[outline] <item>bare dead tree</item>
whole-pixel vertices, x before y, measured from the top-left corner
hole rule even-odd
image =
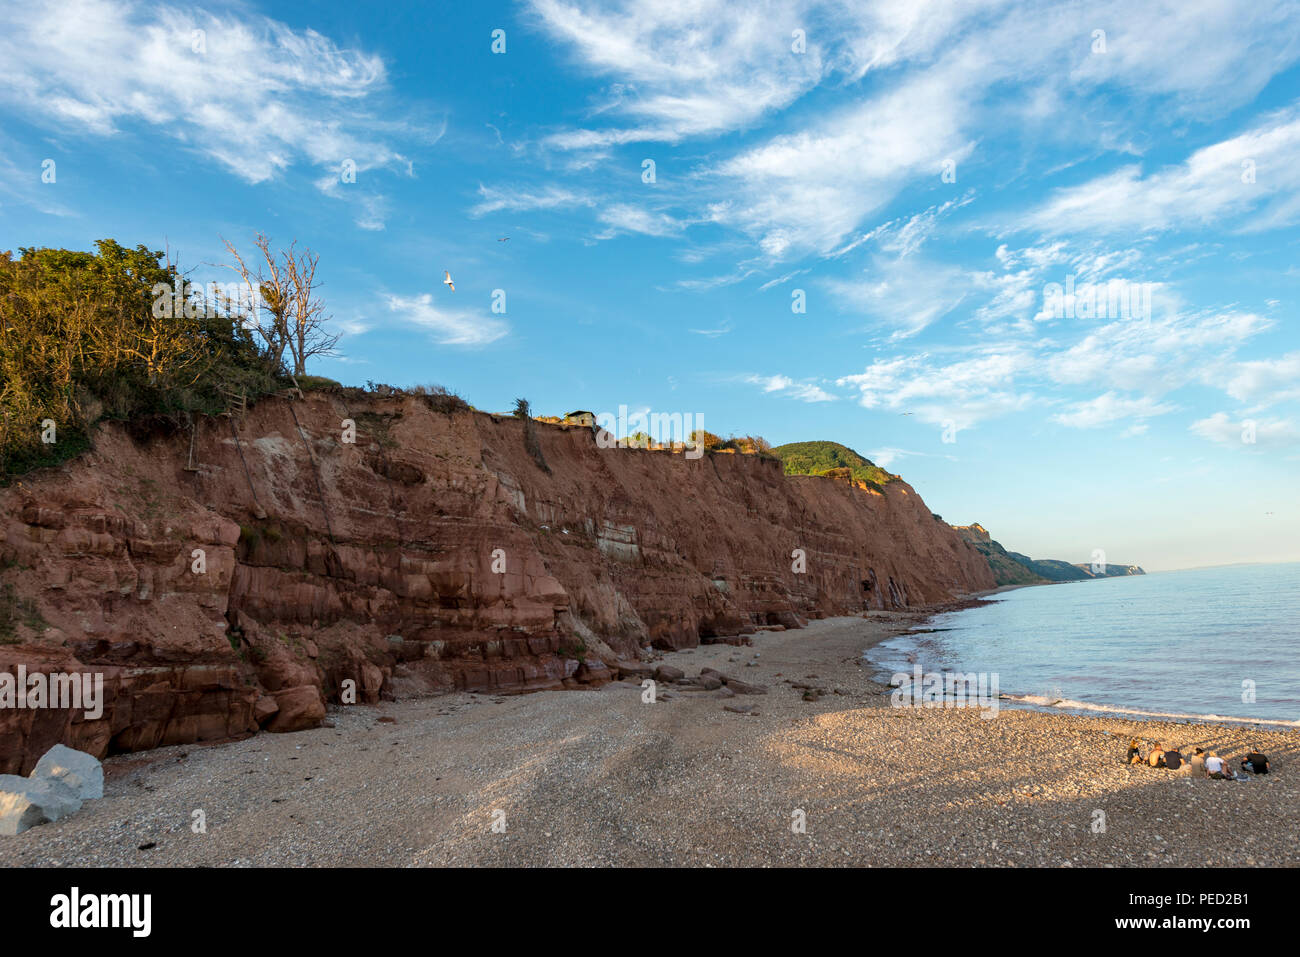
[[[288,326],[290,334],[289,349],[293,359],[295,376],[304,374],[307,360],[312,357],[334,355],[340,334],[326,332],[325,325],[332,317],[326,314],[322,302],[315,294],[319,287],[315,279],[319,256],[307,248],[302,254],[294,254],[294,244],[283,254],[283,265],[289,281]]]
[[[240,275],[246,286],[258,292],[238,310],[245,321],[254,328],[262,340],[264,355],[275,370],[284,369],[286,350],[292,362],[292,372],[296,375],[304,375],[307,360],[315,356],[334,355],[340,336],[326,331],[325,326],[330,319],[317,295],[316,273],[319,257],[309,249],[297,253],[296,240],[278,254],[272,250],[270,238],[259,232],[254,242],[262,257],[251,269],[231,242],[223,238],[223,244],[235,263],[225,265]]]

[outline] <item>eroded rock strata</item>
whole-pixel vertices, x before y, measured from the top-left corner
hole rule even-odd
[[[988,564],[899,480],[880,492],[844,480],[784,476],[780,463],[751,456],[599,448],[589,428],[535,425],[546,470],[526,451],[521,421],[475,412],[440,413],[418,395],[383,399],[336,391],[262,401],[237,418],[200,418],[196,436],[168,424],[102,427],[92,452],[0,491],[0,568],[9,629],[0,636],[0,669],[103,674],[103,715],[63,709],[0,709],[0,772],[25,773],[55,742],[96,755],[317,725],[330,702],[355,692],[356,702],[442,689],[518,692],[599,685],[643,646],[678,649],[767,627],[798,627],[809,618],[936,603],[995,585]],[[355,442],[345,442],[346,419],[355,423]]]

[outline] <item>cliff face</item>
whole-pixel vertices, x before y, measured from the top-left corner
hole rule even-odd
[[[1052,559],[1033,559],[1021,553],[1007,551],[999,542],[992,540],[989,531],[977,523],[967,526],[952,526],[955,532],[985,557],[999,586],[1037,584],[1146,574],[1140,566],[1109,564],[1094,571],[1091,563],[1073,563]]]
[[[989,532],[977,522],[969,526],[953,526],[955,532],[980,553],[987,562],[998,586],[1038,584],[1048,581],[1024,562],[1020,556],[1009,552],[999,543],[991,539]]]
[[[899,480],[880,493],[850,482],[784,475],[778,462],[740,455],[709,455],[693,460],[672,452],[598,448],[589,429],[535,425],[545,471],[525,449],[522,422],[473,412],[439,413],[420,397],[381,399],[334,392],[260,402],[240,418],[200,419],[196,439],[165,424],[103,427],[90,454],[0,491],[1,670],[103,673],[104,715],[57,709],[0,709],[0,772],[24,771],[56,741],[96,754],[312,726],[324,718],[324,702],[452,689],[516,692],[598,684],[611,675],[608,665],[646,645],[675,649],[771,626],[797,627],[807,618],[934,603],[995,585],[988,564]],[[355,423],[355,443],[345,441],[346,419]]]

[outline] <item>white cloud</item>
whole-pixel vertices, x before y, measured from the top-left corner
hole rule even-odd
[[[938,181],[944,159],[965,160],[973,146],[962,134],[963,96],[942,78],[923,77],[868,102],[844,108],[800,132],[780,135],[721,162],[705,176],[731,193],[731,198],[710,206],[711,219],[751,235],[767,258],[776,260],[801,252],[829,253],[868,215],[884,207],[911,177],[931,176]]]
[[[978,422],[1027,408],[1034,401],[1031,394],[1017,392],[1014,386],[1015,374],[1029,363],[1031,356],[1008,349],[940,365],[934,362],[926,353],[874,361],[864,372],[840,378],[835,384],[857,388],[860,404],[868,409],[883,408],[915,414],[919,419],[935,424],[952,424],[959,429],[969,428]]]
[[[778,374],[769,376],[752,375],[745,377],[745,381],[761,386],[765,393],[775,393],[806,402],[817,402],[834,401],[837,397],[811,382],[799,382],[783,375]]]
[[[802,0],[738,4],[722,0],[529,0],[533,24],[570,52],[578,69],[605,82],[581,128],[565,127],[542,138],[545,147],[578,152],[585,175],[630,143],[676,142],[750,130],[784,110],[780,131],[734,149],[710,150],[702,166],[677,176],[675,199],[692,207],[680,223],[714,222],[745,235],[768,263],[808,254],[842,256],[868,236],[843,245],[865,222],[918,182],[956,194],[956,185],[939,186],[940,164],[951,159],[963,170],[979,139],[995,141],[1005,132],[1059,144],[1093,143],[1090,156],[1117,150],[1139,155],[1153,123],[1166,125],[1215,117],[1247,101],[1300,56],[1300,44],[1276,42],[1297,32],[1300,11],[1283,0],[1259,0],[1247,18],[1214,3],[1171,0],[1136,6],[1128,0],[1051,7],[1024,0]],[[897,224],[894,236],[877,235],[885,251],[907,256],[918,250],[934,226],[932,209]],[[1009,317],[1026,304],[1024,291],[1009,292],[984,318]],[[1300,211],[1283,193],[1264,213],[1281,223]],[[1104,56],[1091,52],[1091,33],[1104,23],[1110,40]],[[1259,141],[1271,170],[1290,145]],[[1121,183],[1120,199],[1137,198],[1152,182]],[[824,98],[797,113],[791,108],[818,86]],[[807,53],[791,52],[791,31],[806,31]],[[1129,100],[1123,109],[1110,101],[1120,87]],[[1275,182],[1300,175],[1275,169]],[[1119,219],[1144,216],[1121,208]],[[832,84],[848,96],[831,96]]]
[[[1120,396],[1113,392],[1107,392],[1091,400],[1076,404],[1071,412],[1054,415],[1054,421],[1073,428],[1093,428],[1120,420],[1134,418],[1143,419],[1174,412],[1176,407],[1145,396],[1133,398]]]
[[[385,297],[388,308],[404,320],[431,329],[438,343],[450,345],[485,345],[507,335],[508,327],[504,321],[475,311],[434,306],[432,294],[425,293],[417,296],[407,297],[391,295]]]
[[[1178,312],[1146,320],[1109,322],[1076,343],[1044,358],[1043,371],[1051,379],[1061,385],[1102,384],[1125,390],[1150,393],[1174,390],[1204,375],[1218,356],[1232,352],[1252,337],[1274,326],[1273,321],[1257,314],[1232,312],[1199,314]]]
[[[1219,412],[1195,422],[1190,427],[1190,431],[1204,438],[1225,446],[1247,449],[1258,447],[1283,447],[1300,444],[1300,431],[1292,421],[1282,419],[1256,420],[1245,418],[1230,418],[1226,412]],[[1254,441],[1248,441],[1253,434]]]
[[[381,57],[344,49],[311,28],[299,31],[265,17],[212,14],[173,6],[103,0],[52,0],[44,3],[15,3],[0,5],[0,97],[41,124],[82,129],[104,137],[118,132],[128,123],[143,123],[187,149],[209,156],[248,182],[265,182],[299,161],[338,169],[344,160],[352,159],[360,171],[407,162],[377,134],[381,127],[370,119],[368,99],[385,87],[385,68]],[[194,51],[194,30],[202,30],[206,53]]]
[[[1124,233],[1161,231],[1173,228],[1218,227],[1235,220],[1238,229],[1258,229],[1291,225],[1300,220],[1300,167],[1294,160],[1300,149],[1300,116],[1292,110],[1278,113],[1250,131],[1194,152],[1184,163],[1143,176],[1140,165],[1129,165],[1080,185],[1058,191],[1046,203],[1020,218],[1016,226],[1049,234],[1072,233]]]
[[[597,235],[597,239],[609,239],[621,233],[635,233],[657,237],[664,237],[679,234],[684,227],[683,223],[666,214],[626,204],[613,204],[601,210],[598,215],[599,220],[608,227]]]
[[[886,469],[905,458],[910,457],[935,457],[927,453],[893,447],[884,447],[869,452],[866,457],[875,464]],[[952,460],[953,456],[941,456]]]
[[[1234,364],[1228,371],[1230,376],[1224,389],[1230,397],[1242,401],[1261,401],[1268,404],[1286,400],[1300,398],[1300,350],[1272,359],[1243,361]]]
[[[690,329],[689,332],[709,338],[716,338],[728,334],[733,330],[730,321],[724,321],[722,325],[716,328],[710,329]]]
[[[685,137],[744,127],[768,111],[787,106],[820,80],[822,69],[819,41],[815,35],[802,55],[791,52],[791,30],[800,26],[802,10],[770,0],[739,4],[718,0],[679,2],[639,0],[600,4],[575,0],[530,0],[534,20],[549,37],[572,50],[577,62],[592,73],[618,79],[607,91],[608,102],[601,108],[631,122],[630,127],[566,130],[548,136],[547,145],[564,150],[595,150],[636,141],[677,141]]]
[[[471,216],[478,217],[502,211],[530,211],[563,208],[578,208],[593,205],[593,200],[586,194],[551,184],[539,190],[523,187],[512,189],[480,186],[479,191],[481,199],[470,211]]]
[[[880,323],[893,329],[895,338],[906,338],[916,334],[960,305],[971,293],[973,284],[970,274],[958,268],[904,258],[890,260],[876,256],[863,279],[846,280],[827,278],[821,283],[842,307],[871,316]]]

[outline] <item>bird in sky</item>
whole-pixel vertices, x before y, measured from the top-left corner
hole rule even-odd
[[[502,237],[497,239],[498,242],[504,242],[509,241],[510,237]]]
[[[448,271],[444,270],[444,277],[443,284],[448,286],[451,291],[455,292],[455,287],[452,279]]]

